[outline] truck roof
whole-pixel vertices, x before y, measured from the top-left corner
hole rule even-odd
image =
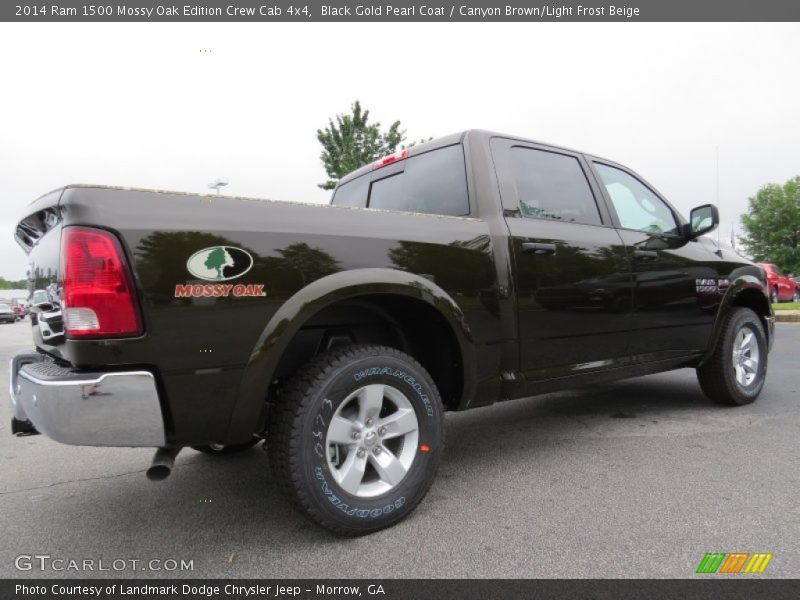
[[[480,129],[469,129],[437,138],[429,141],[414,145],[408,148],[408,156],[410,157],[439,148],[458,143],[463,143],[466,137],[476,136],[490,139],[494,137],[507,138],[540,145],[555,149],[559,149],[573,152],[586,153],[574,149],[520,136]],[[372,162],[347,174],[339,180],[337,187],[373,170],[374,166]]]

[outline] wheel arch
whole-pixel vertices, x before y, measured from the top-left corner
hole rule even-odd
[[[393,269],[368,268],[345,271],[320,278],[295,293],[276,312],[263,330],[251,352],[245,367],[229,429],[229,439],[235,439],[260,419],[272,383],[282,367],[290,347],[304,327],[326,311],[355,306],[383,317],[387,323],[393,320],[408,327],[415,315],[422,315],[437,320],[456,351],[460,369],[456,378],[460,380],[457,399],[450,398],[447,404],[449,408],[461,408],[474,393],[475,387],[476,357],[473,338],[462,310],[449,294],[433,282],[415,274]],[[425,360],[409,352],[430,371]],[[408,312],[410,317],[398,319],[398,314]],[[432,372],[432,376],[439,386],[436,373]],[[405,305],[409,311],[402,310]]]
[[[774,335],[774,314],[768,295],[769,291],[759,279],[752,275],[743,275],[732,282],[720,305],[715,322],[709,346],[699,365],[705,365],[711,357],[718,343],[721,333],[724,316],[734,307],[744,307],[753,310],[758,316],[764,328],[767,339],[768,349],[772,346]]]

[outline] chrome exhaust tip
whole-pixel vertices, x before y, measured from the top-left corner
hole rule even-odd
[[[156,450],[151,464],[146,473],[147,478],[152,481],[161,481],[169,477],[174,467],[175,458],[182,449],[181,447],[173,448],[169,448],[161,447]]]

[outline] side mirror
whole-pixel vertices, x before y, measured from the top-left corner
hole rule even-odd
[[[691,209],[689,223],[685,227],[685,234],[687,238],[694,239],[715,229],[719,223],[719,215],[717,207],[712,204],[708,204]]]

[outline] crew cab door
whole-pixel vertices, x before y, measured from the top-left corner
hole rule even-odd
[[[634,317],[636,329],[631,342],[630,353],[642,360],[656,360],[702,352],[707,348],[720,298],[727,280],[721,279],[719,271],[720,259],[698,240],[688,241],[681,233],[681,221],[670,205],[639,177],[622,166],[605,161],[592,160],[591,164],[606,197],[609,210],[630,255],[635,284],[634,291],[635,306]]]
[[[527,379],[545,379],[610,366],[626,354],[631,334],[632,281],[623,242],[611,222],[597,184],[588,173],[588,165],[580,154],[503,138],[493,138],[492,150],[506,221],[510,234],[509,242],[513,265],[518,318],[520,369]]]

